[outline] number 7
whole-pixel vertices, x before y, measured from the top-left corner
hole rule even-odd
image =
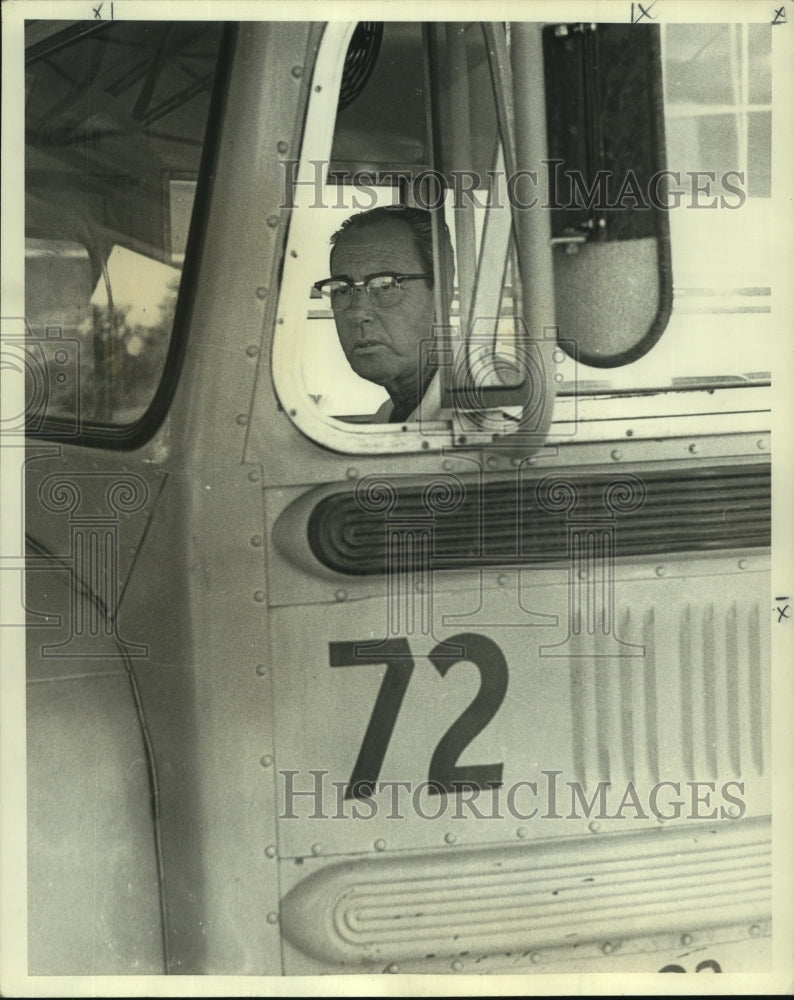
[[[378,649],[370,652],[362,651],[363,644],[359,642],[329,642],[329,661],[331,667],[338,667],[386,664],[387,668],[344,796],[345,800],[357,797],[370,797],[374,794],[375,786],[414,667],[414,662],[407,639],[399,638],[386,641],[378,645]]]

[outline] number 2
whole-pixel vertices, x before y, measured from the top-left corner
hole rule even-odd
[[[463,634],[452,638],[451,643],[462,642],[466,654],[458,659],[440,658],[437,646],[428,657],[443,678],[455,663],[467,660],[473,662],[480,672],[481,683],[477,695],[440,740],[431,758],[428,777],[431,793],[451,793],[464,787],[475,788],[495,787],[502,783],[503,764],[486,764],[457,767],[457,760],[468,744],[482,731],[495,715],[505,697],[508,679],[508,669],[502,650],[489,637],[473,634]]]
[[[438,644],[429,655],[430,661],[443,678],[457,662],[468,661],[474,663],[480,674],[480,687],[474,699],[443,735],[431,757],[428,776],[428,791],[432,794],[453,793],[467,787],[479,789],[501,785],[503,763],[458,766],[457,761],[461,753],[492,719],[504,700],[508,679],[508,669],[502,650],[488,637],[465,632],[450,639],[448,644]],[[364,642],[329,642],[329,662],[331,667],[386,664],[386,669],[345,794],[345,799],[370,797],[374,792],[378,777],[415,664],[406,638],[388,640],[369,652]],[[451,659],[443,653],[452,644],[461,644],[465,654]]]

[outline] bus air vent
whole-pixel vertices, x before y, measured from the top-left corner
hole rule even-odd
[[[610,496],[619,498],[624,479],[616,472],[587,475],[556,474],[473,483],[440,474],[422,480],[394,475],[387,484],[394,501],[386,511],[362,504],[360,491],[344,490],[325,497],[312,510],[308,523],[308,541],[313,554],[322,564],[338,572],[357,575],[380,574],[387,570],[387,539],[397,523],[432,529],[432,569],[481,568],[499,565],[563,564],[568,558],[570,527],[612,523],[615,556],[644,556],[680,553],[702,553],[735,548],[764,547],[771,545],[770,465],[755,464],[704,469],[655,470],[630,477],[635,495],[631,503],[610,503]],[[455,502],[427,506],[434,486],[441,492],[458,490]],[[411,550],[392,547],[388,554],[390,572],[411,568],[400,563],[400,554]],[[555,506],[554,496],[575,498],[575,503]]]
[[[359,22],[353,34],[345,59],[339,101],[338,110],[344,109],[359,95],[366,85],[372,73],[379,53],[383,32],[383,22]]]

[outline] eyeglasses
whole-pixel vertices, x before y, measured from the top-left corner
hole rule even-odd
[[[316,282],[313,287],[318,290],[334,312],[344,311],[348,308],[353,298],[353,289],[358,288],[364,289],[370,301],[378,308],[387,309],[396,306],[402,295],[402,283],[409,280],[432,279],[432,273],[410,274],[376,273],[365,277],[362,281],[357,282],[344,277],[333,277]]]

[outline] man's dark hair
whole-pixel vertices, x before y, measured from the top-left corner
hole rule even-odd
[[[386,220],[395,219],[402,221],[411,228],[416,250],[422,262],[422,266],[427,273],[434,273],[433,256],[432,217],[429,211],[413,206],[382,206],[351,216],[343,222],[339,230],[332,235],[331,244],[335,247],[349,230],[366,228]],[[445,223],[442,230],[446,238],[446,254],[448,271],[454,276],[454,263],[451,242],[448,228]],[[333,249],[330,256],[333,258]]]

